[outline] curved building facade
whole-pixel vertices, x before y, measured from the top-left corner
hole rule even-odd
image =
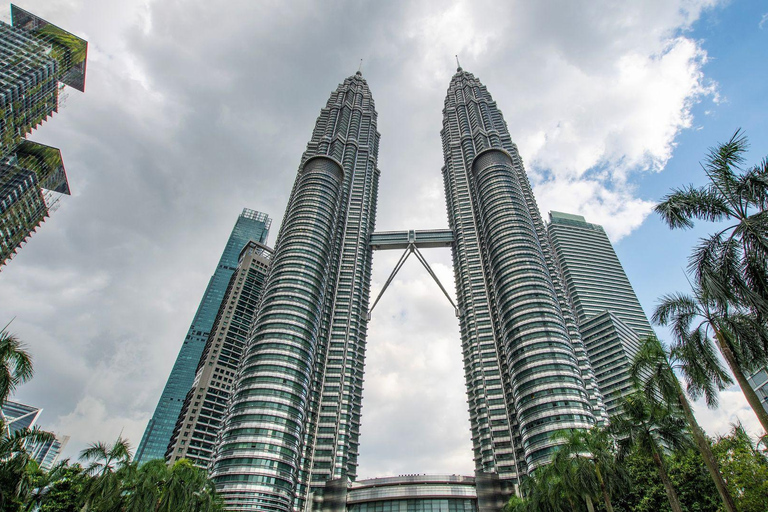
[[[321,512],[477,512],[484,509],[500,510],[504,501],[497,498],[494,503],[488,503],[485,494],[485,483],[469,476],[451,475],[403,475],[394,477],[374,478],[350,483],[346,479],[330,480],[326,486],[325,499],[322,504],[313,510]]]
[[[359,72],[341,83],[321,112],[302,160],[277,241],[261,304],[238,371],[227,414],[210,469],[212,476],[230,511],[277,511],[302,510],[312,486],[322,491],[327,480],[342,477],[355,479],[362,393],[362,376],[370,280],[371,252],[368,241],[373,230],[379,171],[376,166],[379,138],[373,101],[365,81]]]
[[[605,409],[554,259],[526,173],[499,109],[480,80],[460,68],[451,81],[445,102],[442,135],[445,165],[442,169],[450,230],[393,232],[373,236],[378,185],[376,113],[369,88],[359,72],[339,85],[321,111],[301,163],[280,231],[259,308],[236,376],[231,399],[210,467],[213,479],[230,511],[461,511],[498,511],[522,477],[551,459],[557,431],[589,428],[604,421]],[[432,247],[436,245],[452,247],[476,477],[402,477],[356,482],[372,249]]]
[[[604,419],[604,406],[551,253],[545,229],[519,154],[501,113],[484,85],[473,75],[459,68],[451,80],[444,105],[442,139],[445,164],[443,172],[449,223],[455,237],[453,256],[472,436],[476,470],[494,474],[514,484],[530,470],[548,461],[555,444],[551,438],[558,430],[588,428]]]

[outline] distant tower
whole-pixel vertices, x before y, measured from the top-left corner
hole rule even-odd
[[[633,390],[628,368],[640,346],[641,340],[654,333],[609,239],[601,226],[588,223],[583,216],[552,211],[549,216],[548,232],[573,310],[577,317],[579,328],[609,414],[617,413],[621,398]]]
[[[87,42],[12,4],[11,8],[12,26],[0,22],[0,50],[2,57],[0,68],[0,267],[10,259],[32,233],[56,207],[61,194],[70,194],[60,150],[24,140],[29,133],[60,108],[60,90],[65,85],[84,92],[87,49]]]
[[[366,332],[372,256],[369,240],[374,228],[379,172],[377,165],[379,135],[376,130],[377,116],[369,87],[359,71],[338,86],[319,115],[311,139],[302,158],[277,241],[271,267],[250,341],[245,350],[211,470],[214,481],[230,511],[274,511],[303,510],[310,492],[322,492],[328,479],[356,478]]]
[[[151,460],[164,458],[177,420],[186,396],[194,381],[196,370],[226,291],[230,280],[237,267],[239,254],[245,245],[251,241],[266,243],[271,222],[267,215],[253,210],[243,209],[233,229],[214,273],[209,282],[153,415],[148,424],[134,458],[141,464]]]
[[[199,467],[207,469],[221,424],[224,419],[234,380],[257,308],[269,268],[272,250],[259,242],[249,241],[241,252],[237,269],[232,276],[204,350],[197,367],[194,383],[187,395],[165,455],[167,462],[172,463],[182,458],[187,458]]]

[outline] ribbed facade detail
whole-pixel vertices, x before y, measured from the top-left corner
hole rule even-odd
[[[241,251],[237,268],[231,278],[203,352],[198,363],[194,381],[185,399],[165,455],[166,460],[171,464],[184,457],[200,468],[208,468],[221,424],[225,416],[234,381],[258,306],[270,264],[271,249],[260,243],[251,240]]]
[[[322,110],[301,163],[277,241],[269,275],[248,346],[244,352],[227,415],[211,468],[213,480],[226,501],[228,511],[279,511],[302,510],[313,488],[324,489],[326,480],[342,475],[356,476],[367,313],[372,257],[368,242],[374,226],[379,172],[376,166],[379,139],[373,100],[365,81],[359,73],[341,83]]]
[[[445,165],[443,171],[449,222],[456,239],[453,250],[457,295],[461,312],[460,323],[476,470],[495,474],[514,483],[529,470],[549,460],[553,448],[552,435],[561,429],[588,428],[603,419],[603,404],[551,256],[545,230],[527,176],[503,118],[487,90],[474,76],[460,68],[451,81],[445,101],[442,136]]]
[[[550,212],[550,222],[547,227],[549,239],[554,250],[555,259],[560,273],[564,281],[568,299],[577,318],[579,329],[609,415],[617,412],[621,397],[632,391],[632,385],[629,367],[640,346],[641,340],[654,333],[607,235],[601,226],[589,223],[581,216],[558,212]]]

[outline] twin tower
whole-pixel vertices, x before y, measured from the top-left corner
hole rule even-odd
[[[362,394],[374,231],[379,181],[377,115],[368,85],[359,72],[338,86],[321,112],[301,162],[276,243],[271,266],[249,341],[244,351],[228,411],[211,467],[212,477],[230,510],[303,511],[331,496],[334,481],[344,484],[357,476]],[[512,489],[520,477],[549,460],[555,447],[554,432],[569,429],[587,429],[605,420],[605,409],[558,272],[524,167],[502,115],[487,90],[473,75],[459,68],[450,83],[443,112],[444,180],[458,302],[459,318],[478,492],[481,482],[495,482],[497,489]],[[407,243],[412,250],[421,243],[413,231]]]

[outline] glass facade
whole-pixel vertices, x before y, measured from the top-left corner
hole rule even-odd
[[[60,150],[27,141],[25,137],[58,110],[60,89],[65,85],[84,91],[87,42],[16,6],[11,5],[12,25],[0,22],[0,158],[0,267],[6,263],[57,206],[61,194],[70,194]]]
[[[257,242],[250,241],[242,251],[238,267],[230,280],[225,296],[197,367],[193,385],[187,394],[165,455],[166,459],[170,464],[184,457],[203,469],[208,467],[217,436],[226,412],[234,380],[259,302],[270,264],[271,249]]]
[[[350,512],[477,512],[477,504],[475,499],[410,499],[390,501],[363,503],[351,505],[346,509]]]
[[[454,270],[460,313],[460,324],[476,471],[495,474],[513,483],[530,470],[548,461],[555,446],[551,437],[560,430],[590,427],[604,418],[604,406],[550,251],[546,233],[525,170],[501,113],[484,85],[474,76],[460,68],[451,80],[444,106],[442,136],[445,165],[443,171],[449,223],[456,239],[453,249]]]
[[[768,368],[763,368],[754,373],[748,380],[760,399],[764,407],[768,412]]]
[[[249,241],[266,243],[271,223],[271,219],[265,214],[244,208],[233,229],[214,273],[210,280],[194,318],[183,343],[154,413],[148,424],[134,458],[141,464],[151,460],[164,458],[167,449],[186,396],[193,384],[196,370],[231,278],[237,267],[240,252]]]
[[[370,235],[373,231],[379,172],[376,166],[379,137],[373,100],[366,82],[359,72],[339,85],[322,109],[301,162],[275,248],[270,271],[252,333],[241,362],[228,411],[211,467],[212,477],[231,511],[277,511],[302,510],[310,488],[320,492],[334,475],[356,476],[364,356],[371,267]]]

